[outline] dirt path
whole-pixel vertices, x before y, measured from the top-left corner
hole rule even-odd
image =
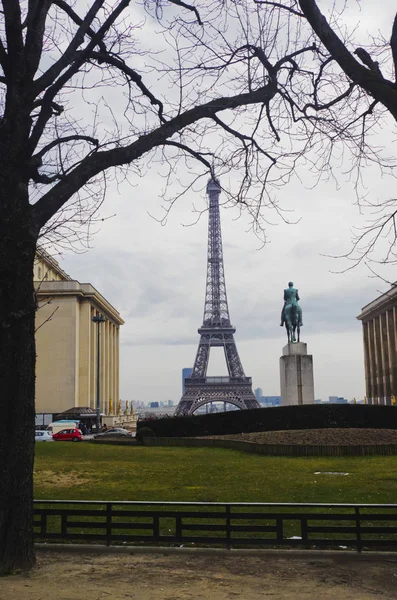
[[[394,600],[397,596],[397,559],[378,556],[371,561],[366,557],[323,557],[319,555],[303,557],[273,555],[253,556],[223,556],[144,554],[87,554],[48,552],[39,552],[37,568],[30,574],[23,574],[0,579],[0,600],[108,600],[237,600]]]

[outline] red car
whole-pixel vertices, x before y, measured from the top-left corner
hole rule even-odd
[[[56,441],[75,441],[75,442],[84,440],[83,439],[82,433],[79,429],[76,428],[72,429],[65,429],[60,431],[60,432],[53,434],[52,439]]]

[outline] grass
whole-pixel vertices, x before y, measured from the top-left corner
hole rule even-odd
[[[397,456],[293,458],[260,456],[227,449],[205,448],[118,446],[58,442],[36,444],[35,475],[35,499],[84,500],[129,500],[252,502],[301,502],[392,503],[397,502]],[[327,475],[314,475],[316,471],[348,472],[349,476]]]

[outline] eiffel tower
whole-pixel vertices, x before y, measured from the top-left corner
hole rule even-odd
[[[206,188],[209,200],[207,274],[203,324],[198,330],[200,340],[194,366],[190,377],[185,379],[185,390],[176,410],[175,416],[192,414],[201,406],[217,402],[230,403],[240,409],[261,408],[252,391],[252,379],[245,376],[234,338],[235,328],[231,325],[227,299],[224,271],[221,229],[219,206],[219,197],[221,190],[219,181],[213,177],[209,181]],[[223,347],[229,376],[225,377],[206,377],[211,347]]]

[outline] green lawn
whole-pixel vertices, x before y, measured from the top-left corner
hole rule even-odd
[[[202,448],[121,446],[99,445],[84,443],[57,442],[36,444],[35,477],[35,498],[40,499],[185,501],[310,502],[397,503],[397,457],[293,458],[261,456],[228,449]],[[348,472],[349,476],[325,475],[313,475],[317,471]]]

